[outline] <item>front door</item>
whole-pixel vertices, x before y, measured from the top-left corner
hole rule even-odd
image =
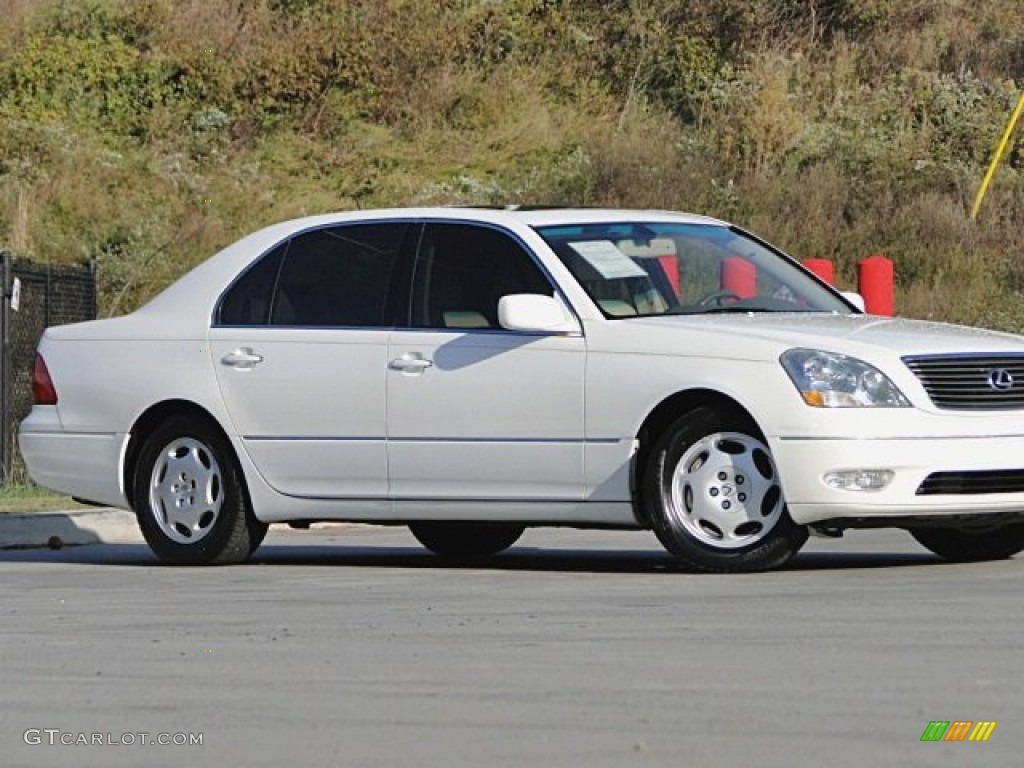
[[[388,348],[387,392],[390,492],[397,500],[580,500],[583,495],[584,340],[580,335],[532,334],[507,331],[498,325],[497,306],[501,296],[516,293],[554,294],[552,285],[523,246],[507,233],[484,226],[456,223],[436,223],[425,226],[414,270],[411,328],[395,330]]]

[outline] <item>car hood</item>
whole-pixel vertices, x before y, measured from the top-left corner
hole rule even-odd
[[[714,344],[721,356],[749,359],[775,358],[784,349],[795,347],[817,348],[844,354],[870,354],[871,350],[907,355],[985,353],[1024,353],[1024,337],[999,332],[935,322],[867,315],[841,315],[810,313],[738,313],[634,318],[612,321],[635,339],[646,337],[667,354],[683,352],[678,345],[682,333],[688,336],[697,332],[704,350]]]

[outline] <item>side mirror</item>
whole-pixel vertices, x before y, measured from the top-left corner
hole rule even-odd
[[[550,296],[535,294],[511,294],[502,297],[498,304],[498,317],[500,326],[508,330],[539,333],[579,333],[580,329],[577,323],[564,308],[561,302]]]
[[[856,307],[862,313],[866,311],[864,299],[862,295],[856,292],[841,292],[841,296]]]

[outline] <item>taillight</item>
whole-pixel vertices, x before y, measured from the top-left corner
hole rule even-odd
[[[38,405],[56,405],[59,399],[43,357],[37,353],[33,367],[31,380],[34,403]]]

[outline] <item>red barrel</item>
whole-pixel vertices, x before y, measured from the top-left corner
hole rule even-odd
[[[801,261],[802,265],[822,280],[826,282],[830,285],[834,285],[834,270],[832,262],[826,259],[812,258]]]
[[[884,256],[880,255],[872,255],[860,261],[857,266],[858,278],[858,291],[864,297],[866,313],[871,314],[889,316],[894,315],[894,273],[892,261]]]
[[[680,292],[680,279],[678,262],[678,258],[674,255],[665,255],[657,257],[660,264],[674,292],[675,297],[679,298]]]
[[[753,264],[740,257],[732,256],[724,259],[721,265],[720,280],[722,289],[730,292],[742,298],[750,298],[756,296],[757,292],[756,283],[756,269]]]

